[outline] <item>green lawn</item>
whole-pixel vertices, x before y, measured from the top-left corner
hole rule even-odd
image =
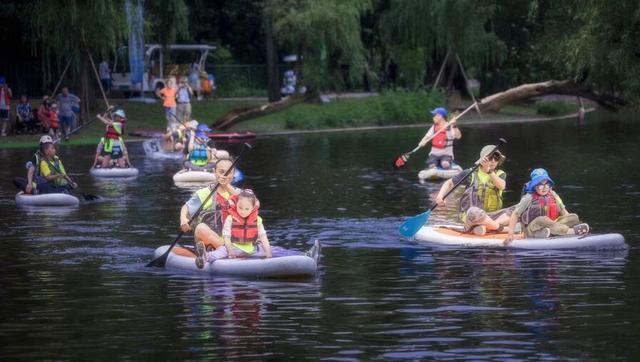
[[[127,121],[126,132],[130,132],[138,128],[163,130],[166,126],[166,119],[164,115],[164,109],[161,103],[151,104],[146,104],[134,102],[128,102],[125,100],[112,100],[111,103],[123,108],[127,115]],[[255,101],[231,101],[203,100],[205,101],[194,102],[192,106],[192,117],[198,121],[210,123],[234,108],[245,107],[255,107],[262,103]],[[64,144],[76,145],[97,144],[105,131],[105,126],[93,116],[93,121],[71,137],[70,142],[64,142]],[[0,138],[0,149],[7,148],[30,148],[37,147],[38,141],[41,135],[19,135],[17,136],[9,136]]]

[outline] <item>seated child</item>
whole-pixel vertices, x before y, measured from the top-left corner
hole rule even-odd
[[[262,218],[258,216],[259,202],[254,193],[250,190],[244,190],[239,194],[231,197],[230,202],[229,214],[226,218],[222,231],[222,235],[224,240],[225,245],[208,254],[207,261],[211,262],[221,258],[229,257],[229,258],[253,256],[263,256],[267,258],[272,258],[271,247],[265,230],[263,225]],[[204,258],[206,251],[203,243],[196,243],[196,265],[201,269],[204,265]],[[255,245],[259,240],[261,247]]]
[[[530,180],[525,186],[525,193],[517,205],[509,220],[509,233],[505,243],[507,246],[513,239],[513,229],[519,219],[522,223],[526,237],[546,238],[552,235],[556,236],[561,235],[587,234],[589,231],[589,225],[585,223],[581,223],[577,214],[568,212],[560,197],[556,192],[551,189],[554,183],[545,169],[539,168],[533,170],[530,175]]]
[[[39,193],[62,193],[69,192],[69,190],[77,187],[77,184],[71,181],[67,175],[63,164],[56,154],[56,149],[54,143],[46,143],[42,145],[42,152],[44,157],[40,159],[38,167],[39,175],[46,180],[46,184],[38,184]]]

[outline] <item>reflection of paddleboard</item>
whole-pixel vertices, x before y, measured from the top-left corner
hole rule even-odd
[[[314,276],[317,271],[320,248],[320,244],[317,240],[313,247],[306,253],[295,252],[279,247],[272,247],[273,258],[227,258],[205,263],[202,269],[197,268],[194,253],[184,247],[174,247],[169,254],[166,261],[165,267],[170,268],[188,270],[213,274],[269,278],[277,277]],[[154,253],[154,259],[164,254],[169,246],[165,245],[156,249]]]
[[[63,193],[35,194],[37,195],[26,194],[23,192],[19,192],[15,198],[17,206],[74,206],[79,204],[79,199],[72,195]]]
[[[599,234],[557,236],[548,238],[527,238],[521,233],[516,235],[513,241],[508,248],[525,249],[577,249],[581,248],[598,249],[619,249],[627,247],[623,236],[617,233]],[[441,245],[445,245],[455,247],[503,247],[503,242],[508,235],[505,233],[489,233],[482,236],[466,233],[462,233],[462,226],[456,225],[435,225],[433,226],[423,226],[415,236],[415,239]]]
[[[160,143],[160,139],[151,139],[143,142],[143,148],[145,153],[149,158],[156,159],[165,159],[180,160],[184,158],[184,153],[180,151],[172,152],[168,152],[163,149]]]
[[[90,169],[90,173],[92,176],[104,178],[114,178],[133,177],[137,176],[139,172],[137,168],[131,167],[120,168],[116,167],[110,168],[94,168]]]
[[[419,180],[422,182],[429,180],[449,179],[457,175],[463,170],[462,167],[454,163],[450,169],[443,169],[439,167],[435,168],[430,168],[421,170],[418,175]]]

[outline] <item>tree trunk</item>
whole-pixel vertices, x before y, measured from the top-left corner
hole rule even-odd
[[[573,95],[592,100],[596,102],[605,108],[612,110],[616,110],[628,104],[625,100],[612,95],[604,94],[599,94],[590,87],[570,80],[551,80],[538,83],[524,84],[486,97],[480,100],[479,108],[483,111],[497,111],[506,104],[523,100],[538,96],[552,94]]]
[[[249,108],[235,109],[218,119],[212,124],[212,128],[220,130],[224,130],[237,123],[283,110],[296,104],[307,100],[306,95],[295,94],[279,101],[270,103],[254,108]]]
[[[279,80],[280,77],[278,69],[278,55],[275,37],[273,33],[272,25],[270,21],[266,19],[265,24],[266,52],[267,65],[268,87],[268,96],[269,102],[275,102],[280,101],[281,97]]]

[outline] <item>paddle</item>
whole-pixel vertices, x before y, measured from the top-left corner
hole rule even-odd
[[[404,153],[397,158],[394,163],[395,168],[400,168],[404,166],[409,159],[411,155],[419,150],[422,146],[418,145],[417,147],[412,150],[408,152]],[[476,101],[462,112],[454,117],[452,121],[460,118],[469,111],[478,105],[480,101]],[[437,136],[439,133],[443,132],[449,128],[448,126],[442,128],[436,132],[429,138],[427,139],[427,143]]]
[[[167,250],[164,254],[148,263],[146,267],[156,266],[157,267],[164,267],[169,254],[173,248],[177,243],[184,233],[185,232],[181,230],[174,241]],[[217,183],[215,187],[214,187],[188,222],[190,224],[195,220],[201,211],[203,207],[208,201],[215,193],[220,183]],[[224,175],[227,176],[229,175],[245,152],[253,147],[247,143],[244,143],[244,148],[237,157],[232,164],[230,168],[226,171]]]
[[[431,213],[438,205],[436,202],[430,209],[425,212],[410,218],[401,225],[399,230],[401,235],[408,237],[413,237],[424,224],[426,224]],[[466,179],[480,166],[482,159],[480,159],[474,164],[476,165],[446,193],[443,198],[444,200],[452,192]],[[488,155],[490,155],[496,151],[501,145],[508,143],[504,138],[500,138],[498,144],[494,148]]]
[[[58,174],[62,174],[67,181],[71,184],[75,184],[78,185],[65,173],[61,172],[59,168],[55,166],[56,165],[49,161],[51,160],[45,159],[50,168],[54,169]],[[87,194],[80,192],[80,195],[87,201],[92,201],[100,199],[101,197],[91,194]],[[77,185],[74,189],[75,190],[77,189]]]

